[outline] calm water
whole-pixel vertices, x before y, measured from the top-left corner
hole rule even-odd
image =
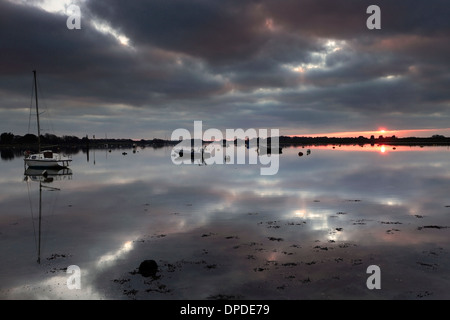
[[[450,151],[448,147],[360,147],[312,147],[310,156],[301,148],[283,149],[277,175],[260,176],[260,165],[174,165],[171,160],[171,148],[127,150],[128,155],[122,155],[123,150],[97,150],[73,155],[72,173],[42,183],[42,214],[39,226],[39,182],[25,176],[22,157],[0,161],[0,299],[210,299],[221,298],[246,299],[450,299]],[[80,269],[81,289],[68,289],[66,267],[76,264]],[[369,276],[366,269],[372,264],[380,267],[381,289],[368,289],[366,282]],[[137,272],[140,262],[150,259],[155,260],[159,267],[156,277],[144,277]]]

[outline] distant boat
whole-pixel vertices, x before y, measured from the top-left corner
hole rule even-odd
[[[28,151],[24,154],[25,158],[24,159],[25,163],[28,167],[37,168],[62,167],[68,167],[72,159],[66,156],[56,153],[51,150],[47,150],[41,151],[40,134],[41,136],[40,129],[39,111],[38,104],[37,85],[36,72],[37,71],[33,70],[34,77],[34,81],[35,101],[36,109],[38,141],[38,153],[32,153]]]
[[[256,150],[256,151],[258,154],[259,155],[263,155],[278,154],[282,154],[282,147],[276,148],[271,148],[270,146],[266,146],[264,147],[258,147]]]
[[[211,157],[211,153],[207,151],[205,151],[205,148],[202,148],[198,149],[191,149],[191,153],[187,152],[185,153],[183,149],[179,150],[178,153],[179,157],[182,158],[191,158],[192,160],[197,159],[201,159],[203,160]]]
[[[205,160],[212,157],[212,154],[203,147],[198,149],[191,148],[190,151],[187,147],[185,148],[181,147],[183,148],[176,150],[175,149],[173,154],[172,155],[177,162],[182,161],[185,163],[187,163],[183,161],[191,161],[191,163],[206,164]]]

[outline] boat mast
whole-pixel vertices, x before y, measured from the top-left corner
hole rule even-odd
[[[35,96],[36,111],[37,121],[38,139],[38,153],[42,152],[41,151],[40,134],[40,122],[39,118],[38,101],[37,83],[36,74],[36,70],[33,70],[34,78]]]

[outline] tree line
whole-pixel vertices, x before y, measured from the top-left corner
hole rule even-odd
[[[37,145],[38,141],[38,137],[34,134],[16,135],[10,132],[5,132],[0,135],[0,145]],[[80,138],[76,136],[66,136],[59,137],[53,134],[45,134],[40,136],[41,144],[57,144],[57,145],[61,144],[65,145],[74,144],[84,144],[88,141],[88,137]]]
[[[363,136],[342,138],[336,137],[326,137],[328,136],[319,137],[295,136],[297,137],[279,136],[279,145],[303,145],[326,144],[372,144],[376,143],[397,144],[427,144],[431,143],[438,144],[450,144],[450,137],[446,137],[442,135],[434,135],[430,137],[410,137],[400,138],[395,136],[387,137],[380,136],[376,137],[372,136],[369,138]],[[130,139],[90,139],[87,137],[80,138],[76,136],[66,135],[59,137],[53,134],[45,134],[40,136],[41,145],[75,146],[98,145],[108,144],[112,145],[117,144],[133,145],[134,144],[149,144],[155,146],[160,146],[169,145],[176,142],[170,141],[159,139],[146,140],[144,139],[137,141]],[[3,132],[0,136],[0,146],[36,146],[38,142],[38,138],[36,134],[15,135],[10,132]]]

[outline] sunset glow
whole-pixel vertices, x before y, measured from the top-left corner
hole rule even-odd
[[[287,135],[293,137],[298,136],[321,137],[327,136],[328,137],[356,137],[363,136],[368,138],[372,135],[376,136],[383,135],[389,137],[394,135],[399,138],[406,137],[429,137],[433,135],[439,135],[450,136],[450,128],[423,129],[410,129],[392,130],[388,130],[384,128],[380,128],[379,130],[373,131],[351,131],[331,132],[315,133],[311,133]]]

